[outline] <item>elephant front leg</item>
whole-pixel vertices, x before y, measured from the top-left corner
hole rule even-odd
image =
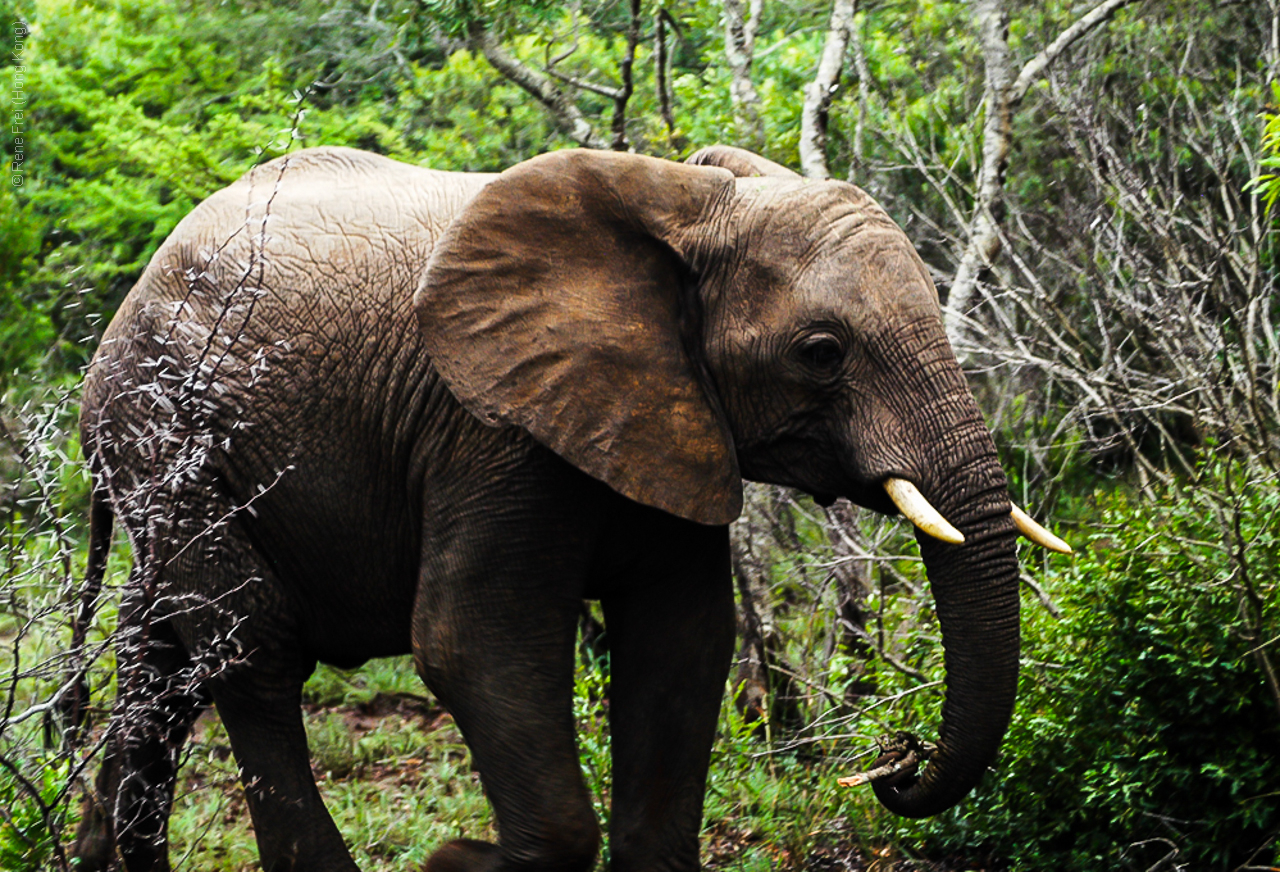
[[[470,551],[460,560],[468,569],[459,572],[458,556],[442,562],[428,561],[433,568],[452,563],[453,574],[444,581],[424,582],[415,611],[414,653],[417,667],[426,684],[449,710],[465,738],[495,814],[499,837],[497,846],[466,838],[448,843],[427,861],[428,872],[474,872],[493,869],[589,870],[595,862],[600,832],[578,762],[572,704],[575,635],[581,599],[569,590],[576,572],[547,554],[521,555],[491,547]]]
[[[663,537],[663,546],[632,566],[634,581],[621,592],[602,599],[610,652],[610,717],[613,764],[610,852],[612,872],[656,869],[697,871],[704,791],[718,715],[733,652],[735,624],[727,529],[677,522],[686,529]]]

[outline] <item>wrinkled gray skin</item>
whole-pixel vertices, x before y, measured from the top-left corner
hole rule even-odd
[[[726,526],[741,510],[741,477],[783,484],[893,513],[880,485],[888,475],[909,479],[967,538],[963,546],[920,540],[945,638],[948,689],[936,757],[876,792],[898,814],[929,816],[959,802],[993,760],[1012,710],[1018,663],[1017,571],[1006,486],[992,443],[943,332],[935,289],[908,240],[867,195],[844,182],[811,183],[744,151],[713,147],[684,165],[631,155],[568,151],[536,158],[497,177],[433,172],[347,149],[312,149],[263,166],[201,205],[175,229],[109,327],[86,380],[81,430],[95,478],[91,572],[100,576],[113,514],[129,533],[137,560],[121,615],[119,730],[114,736],[75,848],[83,868],[168,869],[165,833],[177,756],[193,718],[211,699],[223,719],[242,772],[263,864],[268,869],[354,869],[310,775],[299,689],[318,661],[345,666],[412,650],[420,676],[457,719],[495,809],[500,842],[453,841],[430,859],[432,869],[589,868],[598,850],[598,828],[576,759],[571,698],[576,619],[584,597],[602,601],[610,642],[614,790],[610,833],[613,868],[696,869],[705,774],[735,633]]]

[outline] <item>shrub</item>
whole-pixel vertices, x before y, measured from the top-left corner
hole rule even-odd
[[[1009,857],[1015,869],[1167,868],[1164,863],[1188,864],[1195,869],[1234,869],[1242,865],[1267,866],[1280,859],[1280,774],[1274,756],[1280,744],[1280,700],[1269,693],[1265,673],[1273,662],[1280,619],[1275,603],[1280,566],[1280,485],[1275,478],[1251,481],[1241,472],[1211,466],[1197,487],[1166,486],[1162,503],[1137,505],[1117,494],[1098,498],[1098,530],[1077,559],[1046,575],[1045,587],[1057,594],[1063,617],[1055,619],[1036,604],[1028,604],[1021,695],[999,769],[966,804],[921,828],[934,848]]]

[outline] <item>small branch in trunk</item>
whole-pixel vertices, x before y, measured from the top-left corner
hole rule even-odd
[[[866,771],[849,776],[841,777],[837,780],[837,784],[842,787],[851,787],[864,785],[887,777],[916,766],[921,760],[915,751],[910,751],[903,758]]]
[[[629,147],[626,134],[626,108],[629,100],[633,93],[633,69],[636,51],[640,36],[640,0],[630,0],[630,12],[626,38],[626,52],[619,66],[619,72],[621,87],[614,99],[614,110],[612,120],[612,149],[618,151],[627,151]]]
[[[482,26],[476,24],[468,35],[468,44],[473,50],[480,52],[493,67],[506,78],[526,91],[545,107],[556,123],[575,142],[586,148],[603,149],[609,146],[595,131],[577,107],[547,76],[528,66],[512,55]]]
[[[882,738],[879,742],[882,760],[885,755],[893,758],[881,765],[860,773],[839,778],[836,783],[842,787],[854,787],[881,780],[902,772],[914,771],[918,764],[931,758],[938,748],[934,745],[921,742],[913,735],[901,731],[894,736]]]

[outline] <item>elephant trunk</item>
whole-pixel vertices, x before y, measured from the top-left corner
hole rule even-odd
[[[1020,650],[1018,568],[1006,483],[987,430],[976,423],[963,438],[951,443],[970,446],[957,464],[952,450],[953,464],[926,486],[930,499],[964,536],[964,544],[947,544],[917,530],[917,536],[936,604],[945,651],[946,693],[938,746],[921,772],[912,769],[875,783],[876,797],[890,810],[905,817],[926,817],[942,812],[959,802],[977,783],[996,755],[1011,717],[1017,688]],[[876,764],[894,759],[891,753]]]

